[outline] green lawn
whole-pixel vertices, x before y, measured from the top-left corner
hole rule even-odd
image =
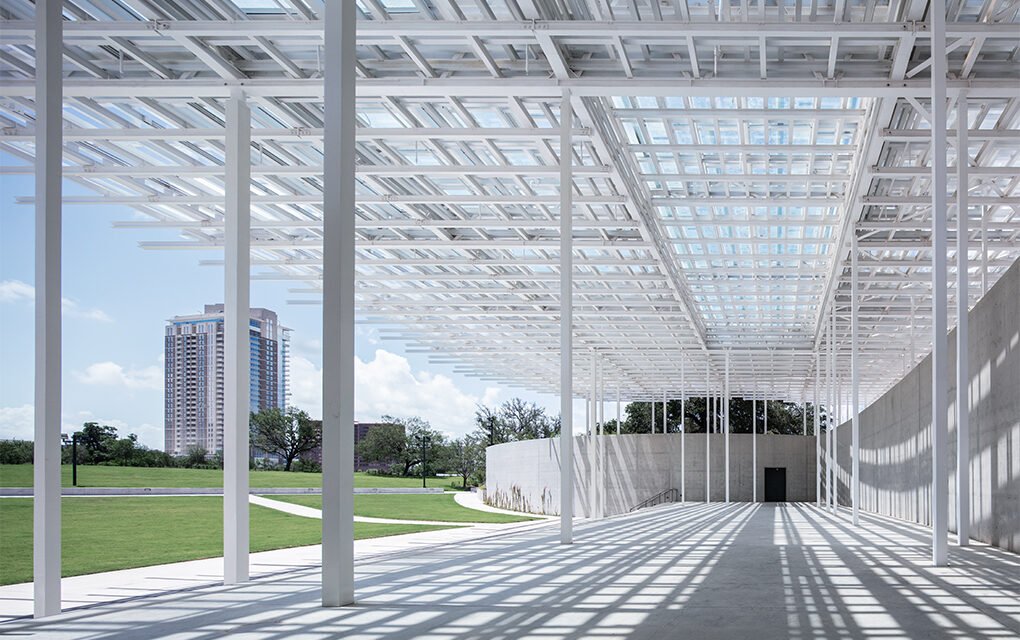
[[[222,498],[217,496],[199,497],[73,497],[62,500],[62,574],[68,576],[220,556],[222,552]],[[32,500],[28,498],[1,498],[0,503],[0,584],[26,582],[32,580]],[[250,505],[251,552],[320,543],[321,539],[321,521]],[[355,523],[355,538],[369,538],[447,528],[440,526]]]
[[[370,517],[467,523],[507,523],[534,520],[534,518],[487,512],[467,508],[457,504],[453,494],[360,494],[354,496],[354,515]],[[282,496],[273,495],[268,498],[321,509],[321,496],[315,495]]]
[[[78,487],[188,487],[197,488],[222,486],[222,470],[203,469],[160,468],[78,465]],[[272,471],[250,471],[250,486],[258,488],[301,488],[321,486],[321,473],[313,473]],[[0,465],[0,487],[33,487],[33,464],[20,465]],[[421,487],[421,478],[390,477],[355,472],[355,487],[384,487]],[[428,479],[428,487],[450,489],[453,482],[459,486],[458,479],[434,477]],[[72,470],[70,465],[63,465],[62,470],[62,484],[66,487],[72,486],[71,481]]]

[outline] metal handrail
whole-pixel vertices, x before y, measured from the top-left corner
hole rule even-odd
[[[670,502],[677,502],[679,499],[679,490],[675,488],[671,488],[661,492],[631,508],[629,511],[632,512],[639,509],[658,505],[659,504]]]

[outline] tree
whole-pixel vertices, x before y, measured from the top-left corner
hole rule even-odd
[[[424,452],[429,469],[435,470],[441,468],[447,458],[445,450],[445,441],[443,435],[432,428],[428,422],[416,416],[401,418],[385,415],[380,420],[383,424],[372,427],[361,441],[355,446],[355,453],[364,460],[369,462],[390,463],[393,468],[392,473],[404,476],[411,475],[413,469],[421,463],[423,451],[423,437],[425,437],[425,448]]]
[[[32,463],[34,459],[34,445],[33,441],[12,439],[0,439],[0,464],[21,464]]]
[[[487,406],[479,404],[476,409],[475,418],[475,422],[477,426],[477,437],[484,438],[488,445],[492,445],[507,441],[504,439],[496,439],[503,438],[503,434],[501,430],[500,418],[497,411],[492,410]]]
[[[486,406],[478,405],[475,416],[476,430],[474,434],[477,439],[491,445],[521,440],[553,437],[559,434],[560,422],[559,417],[552,419],[544,411],[534,403],[529,403],[519,398],[514,398],[503,403],[498,409],[494,410]]]
[[[107,461],[110,457],[110,449],[117,440],[117,432],[115,427],[101,425],[96,422],[86,422],[79,433],[78,442],[84,454],[84,464],[94,464]]]
[[[362,459],[368,462],[400,464],[402,468],[402,475],[406,475],[411,465],[406,463],[407,457],[405,453],[407,442],[404,425],[396,419],[389,416],[383,416],[381,420],[385,423],[371,427],[366,434],[355,446],[355,453]]]
[[[448,459],[451,470],[462,477],[462,486],[466,489],[469,478],[475,475],[480,466],[484,469],[484,446],[477,436],[467,435],[451,442],[448,448],[449,455]]]
[[[321,445],[321,425],[317,428],[316,424],[304,410],[289,406],[286,411],[274,407],[250,414],[250,430],[253,446],[268,453],[276,455],[285,461],[284,470],[290,472],[293,462],[302,454],[308,452]]]
[[[179,457],[181,465],[190,468],[203,468],[207,466],[207,459],[208,451],[203,447],[197,444],[187,445],[184,455]]]
[[[662,429],[662,402],[631,402],[625,408],[626,417],[618,427],[615,420],[607,421],[605,433],[653,433],[660,433]],[[713,400],[710,411],[705,397],[694,397],[685,399],[684,406],[685,419],[684,427],[685,433],[704,433],[709,425],[723,425],[724,410],[720,402]],[[770,399],[768,403],[768,434],[801,434],[803,429],[804,405]],[[755,422],[758,433],[763,433],[764,426],[765,404],[761,399],[754,403],[749,399],[737,397],[729,401],[731,433],[752,433],[752,407],[756,410]],[[667,432],[676,433],[680,432],[680,399],[667,401]],[[810,403],[807,408],[808,416],[808,433],[812,433],[814,409]],[[826,413],[822,409],[820,423],[824,430],[826,422]]]

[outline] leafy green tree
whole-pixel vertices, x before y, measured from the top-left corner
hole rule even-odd
[[[494,410],[484,405],[478,405],[475,414],[476,433],[477,437],[482,438],[489,445],[499,444],[507,441],[505,435],[502,431],[498,410]]]
[[[184,455],[180,457],[181,466],[189,468],[204,468],[208,466],[207,456],[209,452],[203,447],[196,444],[192,444],[187,447]]]
[[[0,464],[23,464],[32,463],[34,459],[34,442],[29,440],[3,439],[0,442]]]
[[[400,475],[407,475],[410,464],[405,465],[407,442],[404,425],[400,423],[396,419],[389,416],[383,416],[381,420],[385,423],[371,427],[366,434],[355,446],[355,453],[362,459],[368,462],[383,463],[391,463],[395,466],[399,466]]]
[[[118,438],[116,428],[105,425],[101,425],[96,422],[86,422],[78,433],[79,462],[86,464],[96,464],[110,460],[110,450]]]
[[[560,427],[560,417],[551,418],[546,414],[544,409],[518,398],[514,398],[505,402],[496,410],[482,405],[478,406],[475,416],[475,437],[489,445],[521,440],[552,437],[558,435]]]
[[[432,428],[428,422],[418,417],[398,418],[384,414],[380,420],[383,424],[371,428],[355,448],[355,453],[366,462],[391,463],[391,473],[406,476],[411,475],[413,469],[421,464],[422,456],[422,436],[426,437],[425,455],[427,465],[434,470],[440,468],[446,458],[443,448],[445,444],[442,434]]]
[[[312,420],[306,412],[292,406],[285,411],[275,407],[250,414],[250,432],[253,446],[266,452],[275,455],[284,460],[284,471],[290,471],[295,459],[321,445],[321,423]]]
[[[662,429],[662,403],[634,402],[627,405],[625,411],[626,419],[618,426],[615,420],[607,421],[605,433],[651,433],[654,419],[654,432],[660,433]],[[801,434],[803,427],[804,405],[771,399],[768,403],[768,434]],[[707,425],[723,425],[724,412],[721,403],[713,400],[709,411],[709,404],[704,397],[686,398],[684,405],[686,433],[705,433]],[[731,398],[729,403],[730,415],[730,428],[732,433],[752,433],[752,407],[756,410],[756,422],[758,433],[763,433],[764,426],[765,404],[761,399],[753,404],[751,399]],[[667,432],[676,433],[680,432],[680,400],[668,400],[667,405]],[[814,407],[810,403],[807,408],[808,416],[808,434],[813,433],[813,423]],[[820,423],[824,429],[827,414],[822,409]]]
[[[109,446],[109,460],[115,464],[123,466],[132,466],[136,457],[143,452],[137,443],[137,434],[129,434],[128,437],[114,440]]]
[[[467,435],[451,442],[448,448],[448,454],[449,468],[461,477],[463,488],[467,488],[468,481],[478,472],[480,466],[484,469],[484,446],[477,436]]]

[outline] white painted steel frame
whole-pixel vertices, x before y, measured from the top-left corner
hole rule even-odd
[[[355,3],[329,2],[325,11],[326,34],[324,52],[324,90],[325,124],[323,164],[330,179],[325,181],[323,193],[323,324],[322,547],[322,605],[330,608],[354,603],[353,531],[354,380],[355,284],[355,149]]]
[[[757,491],[757,483],[758,472],[757,457],[757,398],[752,399],[752,502],[758,502]],[[766,419],[767,421],[767,400],[764,401]]]
[[[855,526],[859,524],[859,502],[860,484],[859,480],[860,444],[860,415],[859,392],[860,367],[859,348],[859,306],[858,283],[858,242],[856,232],[851,237],[851,351],[851,450],[851,488],[852,522]]]
[[[969,430],[970,392],[968,338],[969,296],[958,295],[956,300],[957,306],[956,401],[956,432],[957,440],[956,473],[957,541],[960,546],[969,546],[970,520],[970,453]],[[956,145],[957,151],[957,222],[956,271],[958,292],[969,290],[969,231],[968,227],[969,209],[968,203],[970,154],[969,149],[969,105],[966,93],[960,93],[956,104],[957,127]]]
[[[28,0],[9,0],[0,45],[6,63],[0,70],[0,152],[23,165],[0,168],[7,176],[37,172],[37,195],[16,200],[37,209],[37,448],[37,548],[37,612],[52,612],[59,604],[53,521],[60,516],[49,455],[59,408],[59,248],[59,176],[98,195],[60,201],[128,203],[147,220],[124,222],[124,228],[179,229],[182,239],[141,245],[164,250],[225,248],[230,238],[225,129],[229,98],[242,88],[252,109],[251,279],[295,281],[295,303],[323,303],[326,378],[332,385],[324,451],[348,457],[346,425],[351,371],[344,362],[356,312],[362,322],[403,326],[396,334],[436,362],[454,361],[458,372],[535,389],[559,388],[566,427],[575,381],[569,349],[574,336],[601,357],[607,379],[627,401],[703,395],[718,409],[710,382],[729,359],[730,396],[754,397],[768,373],[770,396],[803,402],[824,352],[827,443],[840,413],[836,365],[851,357],[852,416],[901,377],[891,359],[912,367],[932,346],[944,358],[949,267],[956,269],[952,294],[958,310],[971,306],[1020,254],[1020,183],[1015,166],[1020,110],[1015,88],[1016,13],[992,3],[955,5],[948,26],[938,11],[925,23],[926,2],[818,6],[807,21],[788,2],[772,6],[663,5],[590,3],[569,14],[553,3],[445,2],[440,9],[385,0],[354,7],[347,21],[302,3],[255,10],[232,2],[190,2],[171,11],[164,4],[67,0],[65,19],[48,26]],[[324,544],[324,591],[335,603],[347,599],[346,530],[330,529]],[[947,96],[982,105],[947,135],[972,141],[978,152],[957,154],[955,199],[945,160]],[[968,203],[980,212],[980,234],[959,234],[956,265],[946,265],[945,206],[956,200],[964,224]],[[554,153],[564,94],[576,113],[577,166],[566,169]],[[936,411],[933,480],[937,516],[942,500],[942,412]],[[705,388],[676,383],[676,358],[706,366]],[[324,495],[325,519],[347,526],[348,503]],[[968,285],[967,251],[980,251],[981,286]],[[829,506],[836,509],[835,455],[829,442]],[[354,71],[338,82],[331,65],[342,57]],[[850,237],[857,240],[856,269],[845,268]],[[767,371],[759,365],[762,343],[775,347]]]
[[[239,91],[227,101],[225,148],[226,182],[225,206],[224,357],[223,386],[223,520],[224,584],[246,583],[249,578],[249,423],[251,360],[250,326],[250,166],[251,162],[250,113],[243,94]]]
[[[35,180],[35,340],[33,510],[33,579],[34,615],[38,618],[61,612],[61,421],[62,393],[61,378],[62,356],[61,320],[62,210],[61,152],[62,36],[62,2],[58,0],[36,0],[34,29],[36,49],[35,95],[42,106],[37,113]]]
[[[559,184],[560,252],[560,279],[559,286],[560,312],[559,316],[560,402],[561,427],[559,440],[560,445],[560,544],[571,544],[573,540],[573,515],[574,511],[573,470],[573,277],[573,233],[572,170],[573,158],[571,133],[572,111],[569,92],[564,91],[560,104]]]
[[[933,56],[931,64],[931,117],[932,181],[931,193],[932,209],[931,223],[932,281],[931,297],[932,313],[932,371],[931,420],[932,488],[931,493],[932,563],[935,567],[948,565],[948,397],[947,338],[948,293],[947,282],[948,266],[947,243],[947,98],[946,81],[947,65],[944,56]],[[945,14],[946,0],[932,0],[930,4],[931,35],[933,46],[941,50],[946,37]]]

